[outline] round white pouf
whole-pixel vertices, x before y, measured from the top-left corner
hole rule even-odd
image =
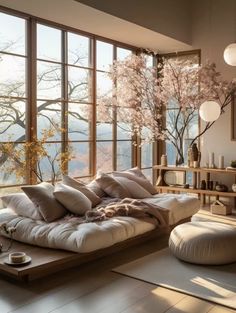
[[[236,261],[236,227],[235,227],[221,223],[213,222],[189,222],[178,226],[173,229],[170,235],[169,242],[169,247],[172,253],[178,258],[184,261],[197,264],[216,265],[231,263]]]

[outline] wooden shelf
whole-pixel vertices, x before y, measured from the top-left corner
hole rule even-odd
[[[164,170],[182,171],[187,171],[191,172],[204,173],[202,172],[211,173],[216,173],[227,174],[231,174],[236,175],[236,170],[231,170],[215,168],[207,168],[203,167],[199,168],[194,168],[186,166],[178,166],[178,167],[170,165],[171,166],[167,166],[155,165],[154,164],[153,169]]]
[[[210,179],[211,174],[216,174],[223,175],[221,174],[230,175],[234,175],[236,183],[236,170],[232,170],[213,168],[194,168],[186,166],[168,166],[154,165],[153,169],[158,171],[158,184],[155,188],[160,192],[171,192],[176,193],[174,192],[180,193],[180,192],[197,194],[201,200],[202,204],[205,204],[206,196],[211,196],[216,197],[217,201],[221,197],[229,197],[234,198],[234,204],[236,208],[236,192],[231,191],[227,192],[220,192],[220,191],[205,189],[207,190],[199,189],[197,188],[200,186],[201,178],[201,174],[205,174],[207,183]],[[165,184],[164,178],[165,172],[169,171],[184,171],[185,173],[192,172],[193,180],[192,187],[188,188],[184,188],[179,186],[170,186]],[[185,181],[183,184],[187,183],[185,177]]]
[[[234,192],[222,192],[211,190],[205,190],[189,188],[178,187],[170,186],[156,186],[156,188],[158,191],[161,190],[161,192],[166,191],[176,191],[188,193],[202,194],[215,196],[228,197],[236,197],[236,193]]]

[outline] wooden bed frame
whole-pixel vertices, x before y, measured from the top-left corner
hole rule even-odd
[[[107,248],[102,249],[89,253],[78,253],[47,248],[43,248],[14,241],[13,246],[10,252],[19,251],[25,251],[32,259],[30,264],[23,266],[11,266],[4,263],[5,258],[8,258],[8,253],[0,253],[0,273],[1,273],[19,280],[27,281],[39,278],[58,271],[82,264],[113,253],[132,246],[161,236],[168,235],[170,232],[177,224],[170,227],[166,227],[161,229],[156,229],[141,235],[131,238]],[[8,239],[0,237],[0,241],[7,244]],[[179,221],[178,224],[186,222],[190,220],[190,218]]]

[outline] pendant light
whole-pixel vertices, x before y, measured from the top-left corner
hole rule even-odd
[[[224,59],[227,64],[232,66],[236,66],[236,43],[233,43],[229,45],[225,48],[224,53]]]
[[[199,109],[199,114],[202,120],[203,120],[206,122],[212,122],[218,119],[221,113],[221,108],[219,104],[215,101],[209,100],[211,101],[206,101],[203,103],[201,105]]]

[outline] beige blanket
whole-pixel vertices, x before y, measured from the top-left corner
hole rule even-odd
[[[166,212],[161,209],[156,205],[135,199],[126,198],[118,202],[113,202],[107,205],[96,210],[90,210],[86,212],[86,222],[91,222],[105,220],[111,218],[115,216],[128,216],[144,220],[153,224],[163,227],[167,225],[167,210]]]

